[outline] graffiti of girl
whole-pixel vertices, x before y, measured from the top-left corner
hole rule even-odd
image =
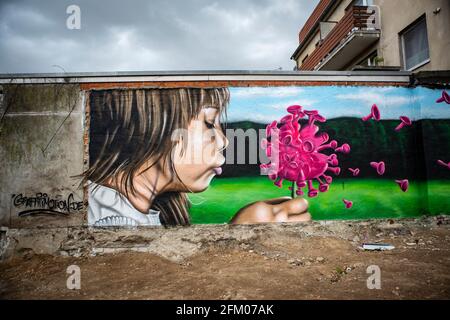
[[[90,95],[90,117],[89,168],[83,175],[89,191],[88,223],[95,226],[180,225],[190,225],[189,202],[186,194],[201,192],[207,189],[214,176],[221,174],[221,166],[226,162],[222,152],[229,144],[221,127],[221,117],[225,116],[230,94],[227,88],[169,88],[167,89],[121,89],[92,91]],[[229,223],[251,223],[297,221],[305,221],[310,220],[307,201],[301,198],[284,197],[250,203],[235,214]]]

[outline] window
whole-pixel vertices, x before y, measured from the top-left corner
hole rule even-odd
[[[320,25],[320,40],[324,40],[326,37],[331,31],[337,23],[337,22],[330,21],[324,22],[326,21],[321,21],[319,27]]]
[[[302,59],[301,63],[303,64],[309,56],[309,54],[308,54]]]
[[[360,66],[371,67],[379,65],[378,64],[378,62],[377,51],[374,51],[363,59],[356,65]]]
[[[405,69],[410,71],[419,67],[430,61],[429,54],[429,49],[428,42],[426,20],[424,15],[419,20],[415,22],[404,31],[400,34],[403,60],[403,64]]]

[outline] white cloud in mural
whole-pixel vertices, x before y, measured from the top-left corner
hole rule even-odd
[[[384,90],[380,88],[382,90],[376,89],[377,90],[360,91],[355,93],[339,94],[335,96],[338,99],[342,100],[357,101],[362,103],[366,103],[369,105],[376,104],[379,106],[387,106],[391,107],[400,106],[407,104],[412,104],[424,97],[420,96],[394,95],[388,95],[387,93],[391,91],[391,88],[387,88]]]
[[[286,111],[287,107],[291,106],[292,105],[300,105],[305,109],[314,109],[314,105],[319,101],[315,100],[309,99],[304,99],[300,98],[296,100],[285,101],[281,101],[276,103],[264,104],[260,106],[263,108],[273,109],[277,110]]]
[[[269,87],[271,88],[263,87],[251,87],[247,88],[241,88],[233,89],[232,96],[240,98],[255,98],[259,97],[270,98],[279,98],[292,97],[299,96],[304,90],[299,87]]]

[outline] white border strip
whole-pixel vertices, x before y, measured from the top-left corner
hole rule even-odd
[[[22,77],[0,78],[0,84],[41,84],[64,83],[72,84],[81,83],[134,82],[178,82],[183,81],[190,82],[227,81],[281,81],[332,82],[390,82],[409,83],[410,79],[409,75],[403,74],[398,75],[388,74],[359,75],[355,74],[339,75],[320,74],[314,75],[309,74],[303,75],[293,75],[289,74],[283,75],[260,75],[256,74],[242,75],[173,75],[151,76],[96,76],[74,77]]]

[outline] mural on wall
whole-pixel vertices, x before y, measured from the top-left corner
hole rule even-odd
[[[449,151],[450,141],[450,109],[445,91],[422,88],[321,86],[313,87],[277,87],[149,89],[100,90],[90,92],[90,119],[89,168],[83,175],[89,191],[88,223],[95,226],[182,225],[193,223],[256,223],[302,221],[321,219],[353,219],[419,216],[425,214],[450,214],[450,201],[447,195],[450,188]]]

